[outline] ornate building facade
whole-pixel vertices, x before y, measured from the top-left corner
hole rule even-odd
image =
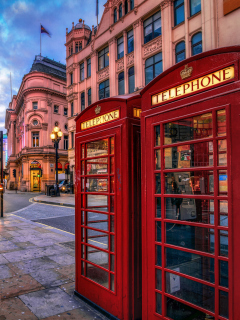
[[[7,166],[8,176],[7,187],[11,189],[16,187],[23,191],[45,191],[45,184],[51,184],[55,183],[55,150],[50,135],[54,127],[57,126],[62,130],[63,136],[59,144],[59,154],[58,167],[59,173],[63,172],[68,163],[68,135],[67,118],[68,112],[66,98],[66,66],[62,64],[41,56],[36,56],[31,69],[29,73],[24,76],[17,95],[14,95],[9,107],[6,111],[5,126],[7,130],[8,140],[8,159]]]
[[[80,112],[91,104],[106,97],[125,94],[140,90],[160,73],[177,63],[193,55],[216,48],[233,45],[240,43],[240,21],[239,17],[240,9],[239,1],[226,0],[113,0],[108,0],[105,5],[104,12],[98,27],[89,28],[81,18],[75,26],[73,22],[71,30],[66,29],[67,92],[67,98],[69,109],[68,123],[69,137],[69,156],[70,170],[74,171],[75,163],[74,138],[76,128],[74,119]]]

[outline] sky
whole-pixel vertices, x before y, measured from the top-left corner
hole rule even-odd
[[[23,76],[29,72],[36,55],[40,54],[40,23],[51,33],[51,38],[46,34],[42,34],[42,55],[60,62],[66,65],[66,51],[64,46],[66,38],[66,27],[70,32],[73,21],[76,25],[81,17],[88,26],[96,25],[96,0],[33,0],[0,0],[0,130],[6,132],[5,127],[5,112],[11,100],[10,79],[10,71],[12,79],[12,95],[17,94],[22,80]],[[99,23],[104,9],[103,5],[108,0],[99,0]]]

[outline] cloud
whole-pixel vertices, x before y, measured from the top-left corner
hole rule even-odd
[[[23,1],[18,1],[14,3],[13,2],[12,9],[15,14],[19,14],[23,12],[27,12],[29,9],[27,4]]]

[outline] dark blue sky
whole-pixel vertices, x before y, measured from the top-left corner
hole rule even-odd
[[[12,84],[13,94],[17,94],[23,76],[30,71],[31,66],[35,56],[40,53],[40,22],[51,34],[51,39],[47,34],[42,34],[42,55],[50,58],[65,64],[66,51],[64,44],[65,42],[66,26],[70,31],[73,21],[75,25],[81,17],[88,26],[96,25],[96,0],[41,0],[21,0],[17,1],[11,0],[0,0],[0,96],[0,130],[4,130],[5,118],[5,111],[8,106],[11,99],[10,88],[10,71],[12,75]],[[99,23],[103,12],[105,0],[99,0]]]

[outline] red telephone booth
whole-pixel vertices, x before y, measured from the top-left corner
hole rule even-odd
[[[240,319],[240,279],[239,275],[240,265],[240,216],[239,212],[240,200],[240,168],[239,164],[240,154],[239,140],[240,134],[240,83],[239,79],[240,47],[231,47],[214,50],[197,55],[177,64],[160,75],[142,90],[141,138],[142,142],[142,196],[143,288],[143,319],[201,320],[206,319]]]
[[[75,293],[84,297],[115,317],[121,319],[139,319],[141,315],[141,266],[140,185],[140,95],[132,94],[131,95],[105,99],[93,104],[82,112],[76,119],[76,229],[76,288]]]

